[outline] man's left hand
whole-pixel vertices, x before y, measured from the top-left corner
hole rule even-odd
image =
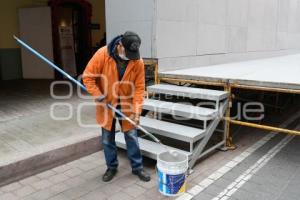
[[[134,121],[138,126],[140,122],[140,115],[136,113],[133,113],[130,117],[130,119]]]

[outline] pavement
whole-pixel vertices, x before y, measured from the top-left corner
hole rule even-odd
[[[39,171],[51,168],[68,160],[92,153],[100,149],[100,145],[98,141],[101,133],[95,119],[95,111],[93,103],[89,100],[79,98],[74,88],[70,91],[64,84],[56,85],[53,90],[55,94],[60,99],[55,99],[50,94],[50,89],[51,81],[45,80],[21,80],[17,81],[3,81],[0,85],[0,150],[0,186],[25,176],[30,175]],[[86,126],[79,125],[79,121]],[[84,112],[79,112],[81,108]]]
[[[142,182],[137,177],[132,175],[129,162],[126,155],[126,151],[120,149],[118,155],[120,164],[118,174],[112,182],[104,183],[101,178],[106,169],[104,155],[102,151],[93,154],[46,171],[16,182],[10,184],[0,188],[0,199],[26,199],[34,199],[38,200],[45,199],[63,199],[67,200],[72,199],[93,199],[97,200],[102,199],[151,199],[176,199],[174,198],[168,198],[160,194],[157,190],[157,180],[155,172],[155,161],[144,157],[144,163],[145,169],[151,173],[152,179],[150,182]],[[194,169],[194,171],[188,178],[187,191],[188,191],[203,181],[221,167],[232,161],[237,156],[238,156],[262,138],[265,134],[259,131],[252,133],[250,129],[242,132],[246,134],[241,135],[237,141],[239,148],[234,151],[219,151],[198,162]]]
[[[263,199],[294,200],[299,199],[300,165],[300,138],[278,134],[264,134],[260,133],[251,135],[247,134],[238,142],[239,147],[237,150],[224,152],[220,151],[213,154],[198,163],[194,169],[194,172],[188,177],[187,194],[195,194],[190,198],[179,197],[178,199],[199,199],[204,200],[208,199],[257,200]],[[7,200],[22,199],[26,200],[57,199],[80,199],[84,200],[115,199],[129,200],[134,199],[177,199],[175,198],[168,198],[160,194],[157,190],[157,180],[155,172],[155,161],[144,157],[145,169],[151,173],[153,179],[149,182],[143,182],[131,174],[130,165],[124,150],[119,150],[119,157],[120,165],[118,174],[111,182],[107,183],[102,182],[102,175],[106,169],[104,156],[102,151],[93,154],[13,183],[0,188],[0,199]],[[217,176],[223,171],[224,172],[221,177]],[[263,163],[262,167],[256,163]],[[235,188],[234,193],[230,190]]]
[[[120,162],[119,171],[115,179],[109,183],[104,183],[101,178],[106,169],[104,156],[102,151],[93,154],[57,167],[5,186],[0,189],[0,199],[2,200],[11,199],[29,199],[84,199],[125,199],[167,199],[158,192],[156,186],[155,165],[155,161],[145,158],[144,161],[145,169],[151,173],[152,179],[150,182],[142,182],[137,177],[132,175],[129,163],[125,151],[119,149],[119,160]],[[190,188],[207,175],[218,166],[229,161],[229,159],[235,154],[229,154],[229,152],[219,152],[213,155],[208,159],[204,160],[196,166],[195,171],[189,178],[188,188]]]
[[[300,178],[299,174],[300,170],[300,152],[299,148],[300,142],[300,138],[291,136],[278,135],[269,141],[264,145],[258,149],[241,163],[239,163],[217,180],[212,180],[212,183],[192,197],[192,199],[197,199],[206,200],[210,199],[219,200],[219,199],[246,200],[260,199],[267,200],[295,200],[299,199],[300,193],[299,188]]]
[[[296,186],[300,181],[298,174],[300,167],[300,151],[299,147],[300,141],[299,137],[291,135],[279,134],[275,132],[271,132],[257,141],[228,162],[223,165],[218,169],[214,171],[207,177],[199,182],[193,187],[188,190],[187,193],[178,198],[178,200],[201,199],[225,200],[229,199],[236,200],[260,199],[269,200],[273,199],[280,200],[286,199],[291,200],[299,199],[300,193]],[[282,127],[296,130],[300,130],[300,112],[298,111],[292,115],[280,125]]]
[[[67,99],[56,100],[51,97],[49,93],[49,81],[38,82],[36,81],[26,82],[21,81],[19,82],[13,82],[15,86],[8,85],[7,87],[1,88],[0,93],[0,156],[2,161],[4,157],[10,157],[14,154],[29,150],[36,147],[62,140],[62,139],[74,136],[82,135],[86,135],[91,132],[95,132],[99,130],[97,126],[93,127],[81,127],[77,122],[79,116],[76,116],[78,107],[84,101],[78,98],[74,95]],[[81,116],[81,120],[87,124],[91,124],[96,125],[95,118],[95,109],[91,106],[86,106]],[[69,118],[64,120],[54,120],[50,113],[52,107],[56,103],[61,103],[53,107],[53,116],[64,118]],[[63,96],[66,91],[64,90],[58,90]],[[72,114],[70,118],[68,114]]]
[[[102,176],[106,169],[103,151],[99,151],[90,155],[79,158],[48,169],[42,172],[0,187],[0,200],[12,200],[17,199],[26,200],[61,199],[65,200],[74,199],[86,200],[91,199],[99,200],[104,199],[110,200],[115,199],[129,200],[134,199],[176,199],[180,200],[197,199],[203,200],[207,199],[220,200],[228,199],[237,200],[266,200],[270,199],[281,200],[298,200],[300,195],[299,189],[300,177],[300,138],[296,137],[262,131],[249,128],[239,128],[234,135],[234,141],[238,148],[233,151],[217,151],[198,161],[193,172],[187,179],[187,190],[185,194],[179,197],[168,198],[159,193],[157,189],[157,180],[155,172],[156,161],[144,157],[144,168],[151,173],[152,178],[151,182],[142,182],[135,176],[131,174],[130,164],[127,158],[126,151],[119,149],[118,153],[119,163],[119,171],[116,177],[109,183],[102,182]],[[33,148],[35,144],[39,146],[44,146],[43,141],[47,141],[49,136],[49,141],[58,141],[62,139],[58,130],[61,127],[69,125],[68,129],[78,130],[76,126],[77,121],[57,122],[52,125],[51,121],[46,116],[49,110],[50,99],[45,97],[49,91],[31,92],[24,89],[24,93],[14,92],[15,98],[9,99],[13,94],[5,94],[1,91],[4,98],[0,99],[1,112],[5,112],[5,118],[1,115],[1,135],[11,136],[16,132],[23,133],[33,131],[32,138],[38,137],[39,139],[26,140],[21,138],[22,134],[13,136],[19,140],[6,140],[2,138],[0,148],[2,152],[0,161],[8,157],[7,153],[18,154]],[[274,122],[281,122],[290,115],[288,112],[273,118]],[[86,131],[90,128],[82,128],[81,132],[99,132],[99,127]],[[8,102],[19,105],[19,107],[8,109]],[[299,120],[293,123],[295,129],[299,130]],[[77,105],[81,102],[75,98],[73,104]],[[93,116],[87,115],[85,119],[93,120]],[[2,144],[10,149],[5,152]],[[41,107],[37,106],[34,102],[41,102]],[[286,127],[288,120],[281,123]],[[24,103],[19,103],[20,99],[24,98]],[[36,96],[23,96],[29,93]],[[35,135],[42,132],[43,137]],[[300,114],[293,112],[296,118]],[[25,141],[30,146],[22,145]],[[59,110],[63,115],[65,110]],[[69,136],[78,132],[74,131]]]

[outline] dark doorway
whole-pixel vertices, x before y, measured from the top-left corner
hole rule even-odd
[[[52,14],[53,32],[54,54],[54,62],[60,66],[62,66],[63,62],[63,57],[61,52],[60,29],[63,26],[72,28],[73,36],[73,41],[72,48],[74,49],[75,61],[75,66],[76,70],[75,76],[82,74],[87,63],[90,58],[92,51],[91,31],[90,28],[92,11],[90,3],[84,0],[49,0],[49,6],[51,6]],[[60,79],[63,77],[56,72],[55,77],[56,79]]]

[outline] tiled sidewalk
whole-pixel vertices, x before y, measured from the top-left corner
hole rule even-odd
[[[94,152],[100,148],[98,138],[101,133],[99,126],[96,122],[95,117],[95,108],[92,100],[85,100],[78,97],[75,91],[67,99],[53,99],[49,93],[51,81],[47,80],[20,80],[18,81],[9,81],[1,82],[0,91],[0,186],[30,175],[53,167],[72,159],[79,158],[83,155]],[[62,96],[66,96],[69,92],[68,88],[60,86],[55,87],[54,91],[55,95]],[[64,120],[58,120],[51,116],[59,118],[64,118]],[[80,126],[79,121],[88,126]],[[87,103],[92,104],[87,107]]]
[[[299,187],[300,179],[299,173],[300,171],[300,151],[299,147],[300,143],[300,138],[291,136],[278,135],[270,141],[258,149],[250,156],[224,175],[210,184],[195,195],[194,195],[192,199],[207,200],[282,200],[298,200],[300,195]]]
[[[160,194],[156,187],[155,161],[144,158],[145,167],[152,175],[152,181],[145,183],[140,181],[137,177],[132,175],[129,162],[127,161],[126,151],[120,150],[119,155],[120,166],[119,171],[115,179],[109,183],[102,182],[102,175],[106,169],[104,156],[102,151],[93,154],[74,161],[10,184],[0,188],[0,200],[12,200],[17,199],[26,200],[61,199],[65,200],[76,199],[93,199],[97,200],[106,199],[115,199],[119,200],[136,199],[140,200],[147,199],[168,199]],[[53,122],[49,121],[49,106],[52,102],[46,92],[37,94],[37,96],[30,96],[25,88],[24,91],[11,92],[4,98],[0,100],[0,105],[14,104],[16,107],[1,107],[0,114],[4,111],[5,115],[0,115],[0,144],[1,140],[10,147],[13,152],[17,154],[27,151],[36,145],[44,145],[47,140],[43,137],[48,134],[50,141],[61,141],[61,136],[69,136],[87,131],[87,129],[79,130],[75,121],[76,120],[64,122]],[[189,190],[206,179],[217,170],[231,161],[247,149],[253,144],[266,135],[265,131],[243,128],[234,134],[239,137],[233,138],[238,147],[236,150],[224,152],[219,151],[198,162],[194,169],[194,171],[188,178],[187,190]],[[285,158],[290,158],[294,161],[298,161],[299,155],[297,152],[299,144],[296,142],[291,145],[278,154],[284,162],[272,159],[269,164],[262,168],[263,172],[274,169],[277,170],[282,168],[295,170],[294,168],[289,168],[291,163]],[[214,185],[216,187],[208,187],[206,192],[196,195],[195,199],[210,199],[218,195],[227,186],[241,174],[243,169],[235,167],[231,173],[226,173],[226,176]],[[240,191],[235,193],[231,198],[242,200],[246,199],[247,193],[259,194],[254,187],[245,184]],[[241,166],[245,168],[253,162],[263,156],[263,152],[259,151],[247,160],[243,161]],[[286,186],[287,195],[289,188],[292,192],[298,184],[299,176],[294,176]],[[93,110],[91,108],[89,112],[85,112],[84,120],[90,122],[94,120]],[[32,132],[30,139],[24,138],[22,134],[18,134],[14,140],[8,140],[9,138],[3,136],[11,136],[18,133],[29,133]],[[255,176],[252,180],[259,186],[263,184],[264,179],[260,179],[265,175],[261,173],[259,177]],[[285,196],[283,192],[280,200],[291,198],[295,199],[300,194],[291,192],[291,196]],[[280,122],[290,114],[288,113],[283,113],[287,116],[272,117],[275,121]],[[5,145],[0,145],[0,153],[2,160],[8,154],[5,149],[1,154],[1,148],[4,149]],[[74,98],[72,102],[75,108],[79,102]],[[267,175],[265,178],[271,181],[276,179]],[[93,128],[92,132],[98,132],[100,128]],[[254,200],[257,196],[247,194]],[[30,145],[24,145],[28,139]],[[35,133],[46,133],[42,136]],[[64,114],[64,109],[60,111]],[[14,127],[19,127],[17,131]],[[63,132],[60,127],[64,127]],[[295,173],[300,173],[296,169]],[[279,171],[283,173],[284,169]]]
[[[1,158],[0,163],[7,159],[8,160],[13,156],[22,152],[36,151],[36,149],[55,142],[74,137],[79,137],[82,135],[93,135],[89,133],[98,133],[100,134],[98,126],[90,128],[79,126],[78,119],[89,125],[92,124],[96,125],[94,105],[84,107],[84,112],[80,113],[80,118],[77,114],[78,106],[83,102],[91,102],[82,100],[75,95],[65,100],[55,100],[49,95],[50,81],[12,81],[14,82],[6,82],[13,85],[4,86],[0,87],[0,156]],[[66,103],[63,105],[54,107],[53,111],[53,115],[59,117],[67,117],[70,113],[74,114],[67,120],[55,120],[52,118],[50,113],[51,107],[55,103]],[[57,89],[56,95],[68,93],[65,89]]]
[[[106,168],[104,156],[102,151],[95,153],[91,155],[44,172],[0,188],[0,200],[6,200],[23,199],[27,200],[58,199],[62,199],[66,200],[73,199],[93,199],[97,200],[104,199],[114,199],[118,200],[135,199],[148,199],[152,200],[163,199],[168,199],[160,194],[157,190],[156,185],[155,161],[145,158],[144,163],[146,170],[152,173],[152,181],[145,183],[141,181],[136,177],[132,175],[130,165],[124,150],[119,150],[119,171],[115,179],[109,183],[104,183],[101,178]],[[249,134],[245,130],[243,135],[238,142],[239,147],[236,151],[221,152],[217,152],[209,157],[209,159],[205,159],[199,162],[194,169],[194,172],[188,178],[188,189],[192,187],[207,177],[215,170],[232,159],[253,143],[264,135],[258,132]]]

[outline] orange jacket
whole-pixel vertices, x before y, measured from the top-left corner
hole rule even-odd
[[[126,116],[130,117],[134,113],[141,114],[144,99],[145,81],[144,64],[142,59],[138,60],[130,60],[127,67],[124,76],[120,82],[118,78],[118,72],[115,60],[110,56],[105,45],[105,47],[101,48],[96,52],[87,65],[83,75],[83,82],[90,94],[96,98],[102,95],[106,96],[105,101],[116,107],[118,103],[118,98],[120,98],[121,110]],[[102,104],[96,104],[96,119],[100,126],[107,130],[111,130],[114,116],[112,110]],[[130,130],[135,127],[125,120],[121,120],[121,126],[123,133]]]

